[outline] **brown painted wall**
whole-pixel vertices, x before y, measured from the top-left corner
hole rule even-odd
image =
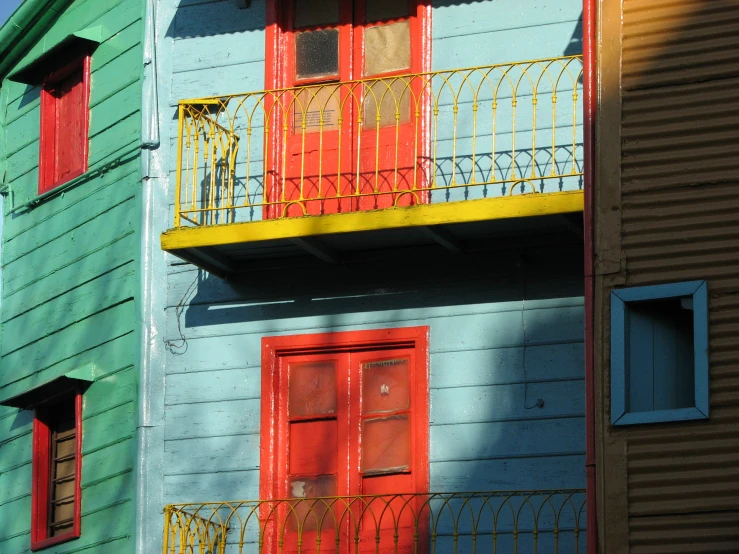
[[[739,553],[739,0],[599,0],[599,107],[596,150],[595,217],[596,251],[596,355],[598,488],[601,553]],[[609,294],[613,288],[688,280],[705,279],[709,282],[710,336],[710,421],[615,427],[610,426],[610,331]]]

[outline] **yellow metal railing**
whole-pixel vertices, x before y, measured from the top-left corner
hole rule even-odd
[[[473,554],[482,552],[496,554],[576,554],[585,551],[585,490],[531,491],[405,494],[250,501],[219,502],[169,505],[165,509],[163,554],[225,554],[309,552]]]
[[[546,193],[582,188],[581,56],[571,56],[467,68],[180,101],[179,106],[179,138],[175,199],[175,227],[185,224],[206,225],[440,202],[461,201],[526,192]]]

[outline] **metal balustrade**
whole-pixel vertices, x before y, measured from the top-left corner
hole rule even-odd
[[[329,553],[464,554],[488,553],[499,554],[575,554],[585,552],[585,491],[580,489],[562,490],[511,491],[405,494],[217,502],[168,505],[165,509],[163,554]]]
[[[174,216],[174,226],[223,224],[288,217],[409,206],[414,204],[463,201],[515,194],[556,192],[582,189],[581,55],[308,86],[180,101]]]

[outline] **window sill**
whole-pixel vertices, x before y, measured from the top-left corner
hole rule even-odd
[[[708,415],[696,407],[690,407],[686,408],[665,410],[658,410],[646,412],[639,412],[623,413],[613,421],[612,425],[618,426],[670,422],[689,421],[693,420],[708,419]]]
[[[37,541],[31,543],[31,551],[37,551],[66,542],[77,539],[81,536],[80,532],[75,530],[60,536],[53,537]]]
[[[50,185],[45,187],[43,191],[39,190],[39,195],[36,200],[50,193],[55,192],[57,188],[63,187],[74,181],[86,173],[86,169],[80,168],[72,173],[70,176],[55,182]]]

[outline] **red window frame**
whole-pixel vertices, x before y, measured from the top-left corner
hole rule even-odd
[[[41,92],[41,112],[39,170],[39,194],[45,193],[86,172],[88,168],[89,134],[90,61],[90,53],[71,53],[72,59],[44,79]],[[79,143],[70,145],[76,150],[79,160],[70,167],[66,167],[64,176],[60,172],[60,158],[62,154],[60,146],[60,137],[64,129],[68,128],[72,121],[79,122],[80,128]],[[81,69],[82,75],[81,91],[74,93],[79,95],[78,101],[71,107],[61,101],[61,97],[55,94],[58,85]]]
[[[81,479],[82,457],[82,392],[76,392],[73,396],[55,400],[38,407],[34,413],[33,430],[32,489],[31,546],[31,550],[36,551],[81,537]],[[52,449],[51,445],[52,433],[51,423],[54,417],[54,407],[64,402],[74,402],[75,422],[75,468],[73,522],[72,530],[61,535],[49,537],[48,528],[49,507],[51,498],[52,460]]]
[[[413,350],[414,363],[410,369],[410,399],[413,418],[411,425],[411,471],[415,490],[398,492],[428,492],[429,482],[429,452],[428,327],[418,327],[272,337],[262,338],[262,376],[260,442],[260,499],[286,499],[288,466],[287,442],[287,372],[280,361],[286,356],[298,356],[309,359],[317,355],[354,354],[361,362],[368,352],[382,349]],[[365,416],[360,415],[359,407],[349,404],[349,443],[352,436],[359,433],[358,428]],[[346,468],[350,496],[361,494],[361,480],[358,468]],[[273,537],[267,536],[266,551],[270,553],[275,545],[271,543]],[[361,439],[352,445],[361,450]],[[339,389],[346,384],[338,383]]]

